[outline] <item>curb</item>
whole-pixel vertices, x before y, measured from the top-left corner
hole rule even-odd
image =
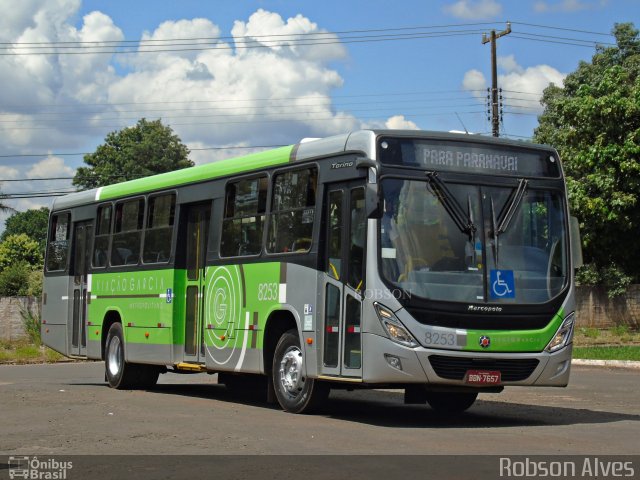
[[[572,359],[572,366],[589,366],[608,367],[619,368],[636,369],[640,369],[640,361],[618,360],[596,360],[576,359]]]

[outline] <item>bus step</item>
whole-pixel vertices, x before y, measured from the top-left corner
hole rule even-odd
[[[176,370],[181,370],[193,372],[204,372],[207,370],[206,369],[205,365],[189,363],[183,363],[185,362],[175,365]]]

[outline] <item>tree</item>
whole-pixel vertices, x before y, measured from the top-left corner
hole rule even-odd
[[[46,206],[39,209],[30,209],[23,212],[17,212],[6,219],[4,232],[0,236],[0,241],[5,241],[9,236],[14,235],[25,234],[32,239],[39,243],[41,252],[44,255],[46,244],[48,225],[49,210]]]
[[[9,235],[0,245],[0,272],[13,264],[24,263],[30,265],[32,269],[40,269],[43,265],[43,256],[40,250],[40,247],[37,241],[32,239],[25,234]]]
[[[630,23],[615,25],[613,30],[616,40],[616,46],[597,48],[591,62],[581,62],[577,70],[565,78],[563,87],[552,85],[545,90],[541,102],[545,110],[539,118],[539,126],[535,131],[535,141],[555,146],[563,159],[572,211],[580,221],[585,261],[591,265],[585,270],[593,283],[602,283],[608,286],[610,292],[620,293],[630,281],[640,281],[640,255],[636,254],[640,233],[640,42],[637,29]]]
[[[139,120],[136,126],[109,133],[105,139],[105,143],[99,146],[94,153],[85,155],[84,162],[90,167],[79,167],[73,179],[73,184],[86,189],[99,187],[119,182],[189,167],[195,164],[188,158],[189,150],[173,132],[171,128],[162,124],[160,120],[148,121],[144,118]]]

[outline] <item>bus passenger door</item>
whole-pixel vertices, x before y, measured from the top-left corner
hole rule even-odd
[[[180,222],[184,231],[180,233],[179,238],[185,241],[186,279],[185,323],[184,342],[184,360],[188,362],[205,362],[203,330],[203,320],[205,288],[205,264],[211,209],[211,204],[188,205],[185,209],[186,222]]]
[[[70,329],[68,327],[69,347],[69,354],[76,356],[86,356],[87,334],[87,303],[88,269],[90,261],[89,253],[93,234],[93,226],[91,222],[76,222],[74,225],[73,244],[73,256],[72,295],[70,299],[72,303],[72,312]]]
[[[362,378],[361,303],[364,290],[364,277],[366,234],[366,224],[364,200],[364,187],[360,184],[349,184],[331,185],[328,191],[326,204],[326,279],[324,287],[324,314],[321,370],[324,375]]]

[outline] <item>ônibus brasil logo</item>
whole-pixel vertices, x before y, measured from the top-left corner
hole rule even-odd
[[[481,336],[479,339],[479,345],[483,348],[487,348],[490,346],[491,342],[490,337],[486,336]]]

